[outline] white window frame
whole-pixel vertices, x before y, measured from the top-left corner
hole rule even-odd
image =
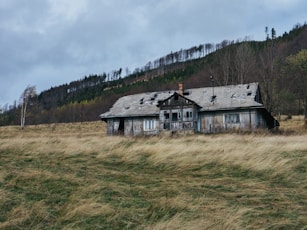
[[[151,131],[156,130],[156,119],[144,119],[143,123],[144,131]]]

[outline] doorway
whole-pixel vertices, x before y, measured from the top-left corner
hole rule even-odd
[[[118,132],[120,135],[124,135],[124,118],[120,118]]]

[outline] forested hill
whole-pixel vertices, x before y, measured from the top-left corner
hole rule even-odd
[[[212,86],[210,76],[214,76],[214,85],[224,85],[254,82],[259,82],[262,90],[262,95],[266,107],[274,114],[293,114],[304,113],[304,107],[307,103],[307,79],[305,74],[298,74],[297,69],[293,69],[290,60],[307,48],[307,25],[298,24],[289,32],[285,32],[281,37],[276,37],[275,28],[266,28],[267,40],[259,42],[246,39],[234,41],[225,40],[217,44],[207,43],[170,53],[158,59],[148,62],[144,67],[138,68],[131,72],[127,69],[120,68],[109,73],[95,74],[86,76],[79,80],[48,89],[30,100],[27,112],[27,124],[87,121],[98,120],[100,114],[108,110],[113,103],[121,96],[143,92],[176,89],[179,82],[183,82],[186,88]],[[10,110],[0,115],[0,125],[20,124],[20,108],[16,106]]]

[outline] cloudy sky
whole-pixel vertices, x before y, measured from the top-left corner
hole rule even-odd
[[[248,36],[255,40],[265,40],[265,35],[264,31],[266,26],[275,28],[277,35],[281,35],[286,31],[291,30],[295,24],[299,23],[303,24],[307,19],[307,0],[157,0],[0,0],[0,106],[18,101],[21,94],[27,85],[35,85],[38,92],[75,80],[81,79],[86,75],[107,72],[117,69],[127,67],[132,71],[137,67],[143,67],[148,61],[152,61],[173,51],[189,48],[195,45],[210,43],[218,43],[225,39],[234,40]]]

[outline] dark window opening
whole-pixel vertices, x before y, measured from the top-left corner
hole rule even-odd
[[[124,134],[124,118],[121,118],[119,124],[118,130],[119,134]]]
[[[193,112],[191,111],[187,111],[186,114],[186,118],[191,119],[192,119],[193,115]]]
[[[165,119],[169,119],[169,113],[165,113],[165,115],[164,113]]]
[[[172,121],[178,121],[178,113],[172,113]]]
[[[179,97],[178,98],[178,94],[175,94],[174,99],[176,101],[177,101]]]

